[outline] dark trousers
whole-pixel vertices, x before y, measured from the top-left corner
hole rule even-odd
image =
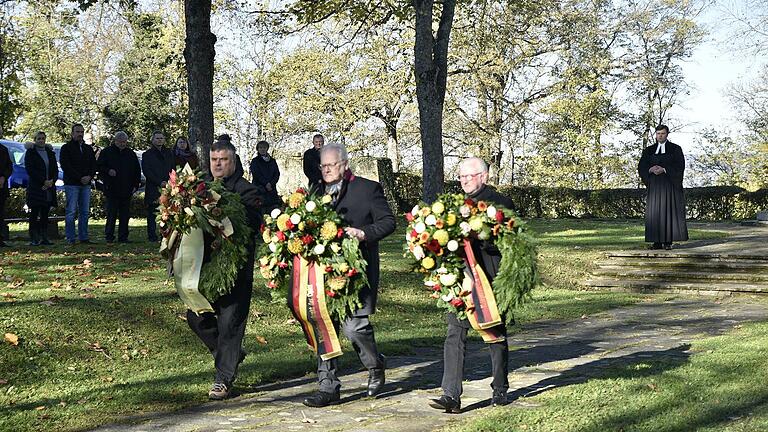
[[[148,240],[153,242],[158,240],[158,236],[157,232],[156,223],[157,202],[147,203],[147,236]]]
[[[362,364],[371,372],[376,371],[384,367],[383,361],[379,353],[376,345],[373,327],[369,320],[368,316],[363,316],[359,317],[347,317],[341,325],[342,330],[346,336],[351,342]],[[318,355],[318,372],[319,390],[323,392],[332,393],[336,393],[340,391],[341,383],[337,376],[338,362],[338,358],[334,358],[329,360],[324,361]],[[338,335],[340,325],[338,322],[334,322],[334,326]]]
[[[466,352],[466,342],[468,330],[471,326],[467,320],[459,320],[455,314],[448,312],[447,317],[448,328],[444,348],[444,372],[441,386],[445,395],[459,401],[463,390],[462,384],[464,373],[464,360]],[[506,327],[503,322],[499,327],[505,337],[502,342],[488,344],[491,355],[493,380],[491,386],[494,392],[506,393],[509,387],[508,380],[508,343],[506,339]]]
[[[46,206],[33,206],[30,208],[29,221],[29,225],[30,241],[37,241],[43,239],[47,239],[47,228],[50,208],[47,204]]]
[[[118,241],[124,241],[128,240],[129,229],[130,209],[131,198],[108,197],[106,199],[106,215],[105,236],[106,240],[110,242],[114,241],[114,237],[116,221],[119,220],[118,237]]]
[[[5,208],[8,196],[8,190],[0,187],[0,242],[2,242],[9,239],[4,236],[4,233],[6,232],[5,213]]]
[[[215,312],[198,315],[190,310],[187,311],[187,323],[194,333],[198,336],[213,355],[216,370],[215,381],[230,386],[235,378],[241,355],[242,345],[250,303],[252,289],[250,284],[237,284],[231,293],[221,297],[212,304]]]

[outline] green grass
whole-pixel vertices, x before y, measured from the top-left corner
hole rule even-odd
[[[488,411],[460,425],[446,428],[452,432],[515,431],[545,432],[660,431],[768,431],[768,347],[768,322],[740,326],[730,334],[693,342],[690,357],[670,357],[636,362],[605,369],[599,375],[582,384],[556,388],[532,397],[519,399],[526,407],[513,405]]]
[[[127,415],[174,410],[204,402],[213,377],[213,360],[182,319],[184,308],[164,276],[165,266],[154,245],[143,243],[144,225],[139,221],[132,224],[131,245],[108,245],[103,243],[103,223],[91,223],[92,239],[102,242],[94,246],[65,246],[62,241],[52,247],[28,247],[18,241],[0,257],[0,332],[17,334],[20,344],[0,343],[0,431],[77,430],[115,421]],[[643,229],[638,222],[589,222],[572,220],[568,221],[536,221],[531,224],[541,240],[541,260],[545,286],[535,292],[534,301],[515,314],[520,324],[542,319],[571,318],[633,303],[642,297],[623,293],[573,292],[594,258],[608,248],[639,246]],[[408,272],[409,264],[400,251],[403,234],[399,231],[382,244],[382,282],[379,311],[373,318],[382,352],[393,355],[411,352],[412,347],[441,345],[445,330],[444,319],[421,286],[419,275]],[[250,353],[240,371],[237,390],[245,393],[252,386],[279,379],[302,376],[315,370],[315,358],[307,349],[299,327],[291,322],[286,306],[271,303],[268,290],[256,282],[244,347]],[[345,339],[342,368],[358,368],[359,364]],[[12,236],[25,234],[26,225],[13,225]],[[720,233],[693,231],[692,236],[716,236]],[[257,336],[265,338],[266,344],[259,344]]]

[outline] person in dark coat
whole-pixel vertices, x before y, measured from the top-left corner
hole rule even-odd
[[[0,247],[9,246],[4,242],[3,235],[6,227],[5,220],[5,207],[9,193],[8,180],[13,171],[13,166],[8,149],[4,145],[0,144]]]
[[[259,188],[263,188],[265,192],[263,205],[265,214],[280,204],[280,200],[278,195],[276,186],[280,176],[280,172],[276,160],[268,154],[269,144],[266,140],[257,142],[257,156],[250,162],[250,171],[252,178],[252,183]]]
[[[198,157],[192,149],[186,137],[177,137],[173,150],[175,158],[175,163],[177,167],[183,167],[188,163],[193,170],[199,168],[199,161]]]
[[[27,149],[24,156],[25,166],[29,177],[26,194],[26,203],[30,210],[29,221],[30,245],[52,245],[47,236],[48,217],[51,207],[58,205],[55,191],[55,182],[58,177],[58,169],[56,156],[51,146],[46,144],[46,135],[43,131],[36,133],[34,144]]]
[[[115,228],[116,220],[119,220],[119,226],[117,240],[122,243],[128,243],[131,198],[141,184],[141,168],[135,152],[127,146],[128,138],[126,132],[120,131],[114,135],[112,144],[101,151],[97,162],[99,177],[103,180],[106,203],[106,214],[105,237],[108,244],[115,241]]]
[[[214,383],[208,394],[210,399],[219,400],[229,397],[239,364],[244,360],[245,353],[242,349],[242,345],[250,303],[252,291],[255,251],[255,242],[251,241],[247,246],[248,256],[246,264],[238,271],[235,284],[230,293],[223,296],[213,303],[214,312],[198,315],[190,310],[187,311],[187,323],[192,330],[202,341],[213,355],[216,371]],[[210,168],[213,179],[221,179],[226,190],[239,194],[245,207],[249,224],[255,233],[262,222],[260,210],[261,197],[255,187],[243,178],[243,170],[237,169],[235,148],[230,142],[217,141],[210,148]]]
[[[448,329],[444,346],[444,368],[442,382],[443,395],[439,398],[430,400],[430,406],[453,413],[460,413],[464,362],[466,351],[466,342],[468,330],[471,326],[467,319],[460,320],[455,313],[449,312],[447,316]],[[488,174],[488,165],[481,159],[473,157],[464,160],[460,163],[459,176],[462,188],[469,198],[476,202],[481,201],[514,210],[513,202],[487,186]],[[494,406],[507,404],[508,377],[508,343],[506,339],[506,317],[502,316],[502,323],[495,328],[504,337],[501,341],[489,344],[492,364],[492,402]],[[480,266],[491,284],[499,271],[501,259],[500,251],[491,240],[481,241],[476,239],[471,241],[473,252]]]
[[[75,244],[75,220],[77,215],[77,239],[82,243],[90,243],[88,232],[88,225],[90,209],[91,182],[96,172],[96,159],[94,149],[83,140],[84,128],[81,124],[74,124],[71,131],[71,140],[64,144],[60,151],[60,162],[63,173],[64,188],[66,199],[65,226],[65,235],[67,242],[71,244]]]
[[[324,145],[324,136],[321,134],[317,134],[313,136],[313,146],[304,152],[303,157],[303,170],[305,175],[308,179],[308,187],[310,191],[323,191],[323,176],[320,167],[320,150]]]
[[[656,129],[656,142],[644,149],[638,165],[638,173],[647,188],[647,202],[645,214],[645,242],[652,242],[652,249],[671,249],[673,241],[683,241],[688,240],[685,201],[683,186],[683,180],[685,165],[684,155],[681,147],[667,140],[669,129],[664,125],[659,125]]]
[[[361,308],[355,311],[341,323],[335,322],[336,327],[341,326],[345,335],[350,340],[362,363],[369,371],[367,394],[372,397],[380,392],[385,382],[385,358],[379,352],[375,341],[374,330],[369,318],[376,310],[380,272],[379,241],[394,232],[396,225],[395,219],[379,183],[360,177],[354,176],[349,169],[348,155],[344,146],[337,144],[330,144],[320,149],[320,156],[325,193],[331,196],[333,207],[348,226],[345,229],[346,235],[360,240],[360,248],[367,263],[366,275],[370,286],[365,288],[360,292]],[[337,376],[337,358],[325,361],[318,356],[318,371],[319,391],[302,402],[309,407],[324,407],[339,401],[341,383]]]
[[[165,137],[163,133],[159,131],[154,131],[151,136],[151,148],[142,154],[142,168],[146,181],[144,202],[147,208],[147,237],[149,242],[158,242],[158,235],[156,225],[156,216],[161,187],[164,187],[168,180],[170,171],[175,169],[176,164],[175,157],[172,151],[165,147]]]

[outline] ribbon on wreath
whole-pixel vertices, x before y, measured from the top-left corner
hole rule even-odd
[[[205,312],[214,312],[213,308],[209,302],[199,291],[199,284],[204,254],[204,240],[202,228],[194,228],[187,234],[183,234],[173,257],[172,265],[176,288],[179,296],[188,309],[199,315]],[[177,238],[174,232],[171,243]]]
[[[466,308],[466,314],[471,326],[480,334],[485,343],[495,343],[504,340],[504,334],[497,328],[502,322],[491,284],[483,270],[477,262],[469,240],[464,238],[465,270],[470,275],[465,274],[464,281],[472,285],[468,287],[469,294],[464,297]]]
[[[291,288],[289,295],[289,306],[295,318],[301,325],[308,344],[323,361],[343,355],[336,330],[327,308],[324,286],[324,269],[313,261],[309,261],[296,254],[293,261]]]

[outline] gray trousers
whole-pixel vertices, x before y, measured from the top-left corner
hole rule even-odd
[[[463,391],[464,361],[466,353],[466,342],[468,330],[471,326],[467,320],[459,320],[454,313],[447,313],[448,328],[444,348],[444,371],[441,386],[445,395],[458,401]],[[494,392],[506,393],[509,387],[508,378],[508,343],[506,337],[506,327],[503,322],[498,326],[505,337],[502,342],[487,344],[490,350],[492,366],[492,374],[493,378],[491,386]]]
[[[341,325],[342,330],[346,336],[351,342],[362,364],[370,371],[377,371],[384,367],[383,361],[378,351],[375,340],[373,327],[370,322],[367,315],[359,317],[347,317]],[[341,383],[337,376],[338,358],[334,358],[329,360],[324,361],[318,355],[318,365],[317,369],[319,385],[319,390],[328,393],[336,393],[340,391]],[[340,326],[338,322],[334,321],[334,326],[338,334]]]

